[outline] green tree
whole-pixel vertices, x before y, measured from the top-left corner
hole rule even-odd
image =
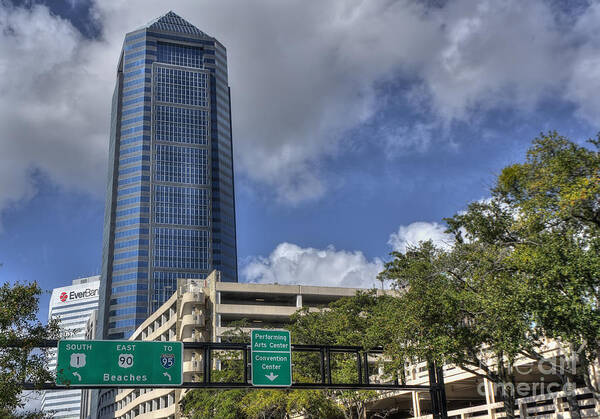
[[[496,219],[490,216],[489,204],[482,204],[465,214],[456,216],[448,222],[456,234],[461,228],[470,232],[471,237],[500,245],[511,251],[511,263],[522,275],[532,295],[530,307],[533,313],[537,332],[562,343],[572,355],[572,362],[565,365],[545,358],[535,351],[530,351],[528,356],[549,363],[555,363],[556,371],[565,384],[571,384],[581,371],[587,385],[600,401],[599,390],[590,376],[589,363],[597,360],[600,325],[600,312],[598,308],[600,285],[600,169],[599,140],[589,140],[590,145],[595,149],[580,146],[553,132],[535,138],[524,163],[511,165],[503,169],[492,191],[493,201],[504,209],[506,222],[492,234],[485,233]],[[568,392],[572,415],[578,416],[578,407],[574,395]],[[578,360],[584,371],[576,370]],[[473,217],[468,213],[477,213],[479,217]]]
[[[185,415],[191,418],[204,418],[213,417],[237,419],[282,419],[301,414],[308,419],[329,418],[340,418],[340,411],[335,403],[321,391],[315,390],[283,390],[234,389],[232,390],[194,390],[187,393],[182,402],[182,410]],[[240,351],[222,351],[214,354],[216,360],[220,362],[221,368],[212,372],[212,380],[218,382],[243,382],[243,363]],[[231,342],[244,343],[250,343],[249,335],[245,331],[249,325],[245,320],[232,325],[233,329],[224,334],[224,340]]]
[[[386,344],[387,353],[399,366],[405,362],[425,360],[452,364],[475,375],[487,378],[498,385],[504,398],[506,415],[510,418],[514,417],[515,403],[515,389],[514,362],[521,352],[532,347],[531,318],[526,310],[526,290],[516,273],[504,264],[506,254],[495,247],[483,246],[478,243],[457,243],[451,251],[444,251],[435,247],[430,241],[409,248],[405,253],[394,252],[394,258],[380,275],[397,287],[406,290],[396,299],[379,308],[380,319],[370,332]]]
[[[52,322],[48,325],[43,325],[37,318],[39,298],[42,292],[36,282],[22,284],[18,283],[13,285],[6,283],[0,287],[0,417],[7,418],[31,418],[44,417],[38,412],[15,413],[17,409],[22,409],[27,401],[23,397],[23,382],[30,382],[38,384],[53,381],[53,375],[48,368],[48,354],[44,351],[36,350],[41,341],[47,339],[55,339],[59,337],[59,330],[56,323]]]
[[[251,391],[247,389],[217,390],[206,390],[202,389],[188,391],[181,403],[182,412],[189,418],[202,418],[217,417],[227,419],[243,419],[248,417],[243,410],[242,400]],[[216,382],[243,382],[243,366],[241,357],[235,351],[223,351],[212,355],[222,363],[222,368],[211,372],[211,379]],[[243,329],[249,325],[243,320],[232,325],[232,329],[224,335],[224,341],[235,343],[243,343],[249,340],[248,336]]]
[[[536,295],[534,308],[536,324],[545,335],[564,343],[582,364],[584,381],[600,402],[600,389],[591,378],[589,364],[597,361],[599,353],[598,346],[600,339],[600,312],[599,308],[600,286],[600,136],[594,140],[589,140],[590,148],[580,146],[559,135],[554,131],[536,139],[528,152],[525,163],[509,166],[503,170],[493,191],[494,197],[515,211],[518,241],[514,248],[514,263],[522,271],[527,273],[528,285]],[[577,372],[572,368],[564,371],[572,380]]]
[[[343,345],[358,346],[367,349],[375,345],[367,339],[367,331],[371,322],[371,315],[379,300],[375,290],[367,292],[358,292],[355,296],[343,298],[332,303],[322,309],[303,308],[293,315],[290,328],[293,341],[300,344]],[[346,418],[351,419],[356,414],[359,418],[366,417],[367,404],[377,398],[377,392],[372,391],[329,390],[326,394],[333,400],[339,403]],[[340,354],[332,356],[332,382],[337,383],[358,383],[358,377],[356,363],[356,356],[352,354]],[[301,362],[295,361],[296,373],[311,378],[313,382],[320,379],[318,362],[316,358],[306,355]]]
[[[380,277],[382,281],[391,280],[397,288],[408,287],[408,292],[381,313],[388,326],[375,330],[388,341],[391,354],[401,354],[399,363],[406,359],[431,359],[449,362],[475,374],[483,375],[502,386],[507,417],[514,416],[514,386],[513,363],[521,355],[553,364],[564,384],[575,380],[577,371],[556,360],[545,359],[539,350],[542,337],[550,337],[566,344],[573,354],[581,347],[584,364],[598,357],[598,302],[599,278],[600,162],[598,152],[577,145],[553,132],[535,140],[528,152],[526,162],[506,167],[499,177],[490,200],[470,204],[467,210],[445,220],[456,239],[454,247],[445,253],[429,243],[421,244],[403,254],[396,253]],[[579,409],[574,394],[568,393],[572,417],[579,417]],[[586,373],[587,384],[597,392]],[[590,141],[597,149],[599,141]],[[388,320],[395,315],[396,322]]]

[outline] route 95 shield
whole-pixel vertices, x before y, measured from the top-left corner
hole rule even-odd
[[[167,369],[174,365],[175,358],[175,354],[162,354],[161,357],[160,361],[162,366],[166,369]]]

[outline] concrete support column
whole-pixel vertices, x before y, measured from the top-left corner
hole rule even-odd
[[[420,395],[418,392],[414,391],[411,393],[412,397],[412,401],[413,411],[414,417],[419,417],[421,416],[420,403]]]
[[[301,294],[297,294],[296,299],[296,306],[297,308],[301,308],[303,304],[302,300],[302,296]]]
[[[553,400],[553,404],[555,412],[555,415],[556,419],[563,419],[564,415],[561,413],[565,410],[563,406],[562,397],[554,397]]]
[[[526,418],[528,418],[527,405],[527,404],[522,402],[518,402],[519,414],[521,419]]]
[[[593,362],[590,363],[589,371],[590,379],[593,385],[597,388],[600,384],[600,359],[596,358]],[[600,415],[600,403],[594,396],[595,409],[596,413]]]
[[[486,400],[486,404],[489,406],[490,405],[496,403],[494,383],[490,381],[486,378],[484,378],[484,384]],[[488,417],[491,419],[495,419],[495,409],[488,407]]]

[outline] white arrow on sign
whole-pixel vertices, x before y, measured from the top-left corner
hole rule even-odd
[[[73,372],[73,375],[77,377],[80,382],[81,382],[82,379],[79,373],[77,372]]]
[[[279,375],[274,375],[272,371],[269,375],[265,375],[265,377],[269,379],[270,381],[274,381],[278,376]]]
[[[163,372],[163,376],[164,376],[168,377],[169,381],[171,381],[171,377],[167,372]]]

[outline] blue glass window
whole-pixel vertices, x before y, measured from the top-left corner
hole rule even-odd
[[[126,259],[127,258],[139,256],[148,256],[148,252],[147,250],[137,249],[137,250],[121,252],[122,253],[115,253],[114,258],[114,260]]]
[[[117,207],[122,206],[128,205],[133,203],[144,202],[149,202],[149,197],[147,196],[138,196],[136,197],[128,198],[120,200],[117,202]]]
[[[146,33],[147,32],[143,31],[142,32],[132,35],[128,34],[127,33],[125,42],[128,43],[141,38],[145,37]]]
[[[208,232],[204,230],[195,230],[168,228],[153,228],[153,241],[154,245],[153,254],[153,266],[156,268],[174,268],[204,270],[208,270]]]
[[[144,41],[133,44],[129,45],[128,45],[124,47],[124,51],[127,51],[144,46],[145,46],[146,42]]]
[[[154,172],[154,180],[162,182],[170,182],[200,185],[207,185],[208,173],[208,150],[204,149],[157,144],[155,147]]]
[[[149,192],[149,186],[136,186],[131,188],[121,189],[119,190],[117,196],[121,196],[130,194],[138,192]]]
[[[154,73],[156,89],[155,97],[157,101],[169,103],[208,107],[207,84],[207,74],[202,72],[185,70],[173,68],[168,68],[157,66]]]
[[[150,117],[141,115],[127,120],[122,121],[122,125],[128,125],[136,122],[145,121],[150,121]]]
[[[141,88],[133,89],[123,93],[123,96],[129,96],[145,92],[151,92],[151,88],[149,87],[139,87]]]
[[[138,84],[142,84],[145,82],[145,78],[138,78],[140,79],[135,79],[124,83],[122,87],[127,88]],[[126,115],[125,111],[124,113],[123,111],[123,115]],[[131,113],[130,111],[129,113]]]
[[[154,222],[158,224],[165,224],[186,225],[208,227],[208,213],[209,209],[208,190],[184,187],[166,186],[156,185],[154,188]]]
[[[127,139],[121,141],[121,146],[127,145],[140,142],[147,139],[145,138],[149,136],[145,136],[139,135],[141,136],[138,136]]]
[[[147,308],[143,306],[138,306],[136,307],[130,307],[119,309],[111,310],[109,313],[110,316],[119,316],[123,315],[141,313],[145,313],[147,312]]]
[[[115,233],[115,238],[119,238],[128,237],[132,236],[145,235],[149,233],[149,229],[145,229],[135,228],[136,229],[132,229],[119,232]]]
[[[155,107],[155,120],[154,124],[155,130],[155,139],[159,141],[180,142],[182,143],[208,145],[208,131],[209,117],[207,111],[199,109],[180,108],[171,106],[159,105]]]
[[[122,217],[134,214],[143,213],[148,213],[150,209],[146,206],[143,207],[138,207],[130,208],[122,210],[116,212],[116,217]]]
[[[129,62],[124,65],[124,69],[128,69],[134,67],[146,64],[150,64],[154,61],[151,59],[142,59],[140,60]]]
[[[117,227],[121,227],[130,225],[141,224],[145,224],[149,222],[149,218],[141,218],[143,217],[137,218],[138,217],[116,222],[115,225]]]
[[[135,70],[127,73],[124,73],[124,78],[126,79],[139,75],[146,73],[150,74],[152,72],[151,68],[143,68]]]
[[[123,304],[135,302],[138,303],[144,303],[147,301],[147,297],[143,295],[132,295],[134,296],[129,296],[113,298],[110,300],[110,304],[113,305]]]
[[[141,146],[143,145],[139,146],[137,146],[129,148],[124,149],[120,151],[120,154],[128,154],[139,151],[146,150],[150,150],[150,146],[145,145]]]
[[[121,131],[121,135],[125,136],[126,135],[134,133],[143,131],[145,127],[142,125],[140,126],[134,127],[126,129],[122,129]]]
[[[124,107],[129,105],[142,102],[147,99],[149,99],[145,96],[140,96],[140,97],[128,100],[129,101],[124,101],[123,104]]]
[[[112,293],[117,293],[133,291],[142,290],[147,290],[149,285],[145,284],[130,284],[128,285],[120,286],[112,288]]]
[[[143,56],[150,51],[143,50],[139,50],[141,51],[134,52],[124,55],[124,61],[126,62],[132,59],[138,57]]]
[[[138,246],[148,245],[148,240],[146,239],[134,239],[136,240],[132,240],[120,242],[115,243],[115,249],[120,249],[129,247]]]
[[[150,160],[150,156],[134,156],[136,157],[132,157],[121,159],[119,162],[120,165],[124,165],[129,164],[134,162],[143,161],[148,161]],[[138,151],[140,150],[136,150],[134,151]]]
[[[152,109],[149,107],[140,106],[124,111],[122,113],[123,116],[140,112],[145,111],[149,111]],[[139,79],[142,80],[144,79]]]
[[[147,267],[148,263],[144,261],[131,261],[133,262],[128,262],[120,264],[114,265],[113,270],[114,271],[123,270],[132,268]],[[113,292],[122,292],[120,291],[115,291],[113,288]]]
[[[119,320],[114,322],[110,322],[109,324],[109,328],[114,328],[125,327],[136,326],[136,319],[127,319],[123,320]]]
[[[179,36],[177,36],[170,34],[150,33],[153,37],[165,39],[170,40],[174,40],[188,42],[192,42],[200,44],[212,46],[214,47],[215,43],[214,41],[205,40]]]
[[[197,47],[182,45],[158,42],[157,49],[157,61],[175,65],[188,67],[203,68],[203,50]]]
[[[136,177],[126,178],[128,179],[119,180],[118,185],[120,186],[138,182],[143,181],[149,181],[149,176],[134,176]]]
[[[119,175],[121,175],[133,173],[143,171],[147,171],[149,170],[149,166],[145,165],[139,165],[141,166],[136,166],[123,169],[119,169]]]

